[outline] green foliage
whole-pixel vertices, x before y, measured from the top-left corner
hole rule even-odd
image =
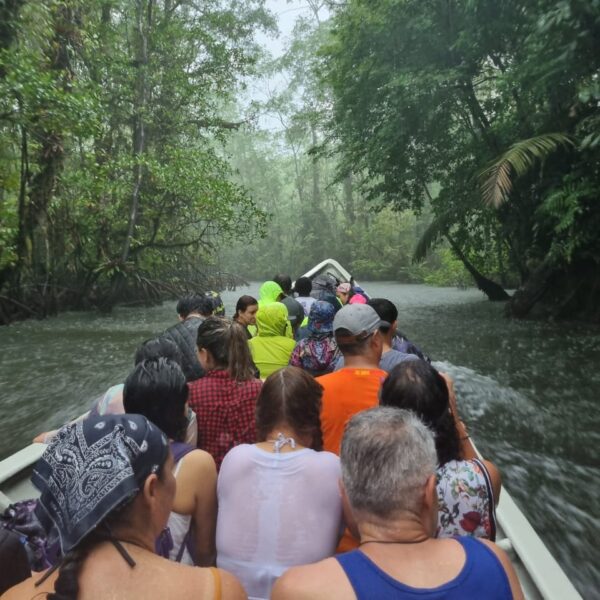
[[[339,156],[341,174],[351,169],[359,178],[358,186],[366,199],[402,210],[432,208],[433,220],[421,237],[414,256],[420,260],[449,234],[457,251],[478,270],[509,282],[516,274],[525,284],[536,266],[546,261],[565,268],[583,261],[600,262],[598,223],[600,207],[591,200],[600,192],[599,118],[600,3],[574,0],[523,2],[423,2],[416,0],[350,0],[335,7],[330,37],[321,48],[323,63],[322,84],[331,90],[333,103],[328,135],[332,151]],[[440,185],[439,195],[432,196],[427,189],[434,182]],[[479,183],[483,183],[483,205]]]
[[[263,231],[266,216],[234,180],[222,146],[234,124],[223,119],[223,106],[237,92],[239,80],[253,72],[259,51],[254,41],[255,29],[272,29],[273,21],[260,0],[238,0],[229,3],[161,0],[53,0],[14,6],[7,29],[11,36],[0,50],[0,290],[28,302],[27,290],[43,284],[55,306],[62,289],[74,290],[66,304],[114,303],[122,278],[148,289],[149,278],[171,282],[196,281],[203,269],[212,270],[218,242],[238,237],[251,239]]]
[[[575,145],[573,139],[567,135],[558,133],[545,134],[517,142],[511,148],[496,159],[479,174],[483,200],[497,209],[507,200],[512,189],[512,177],[520,177],[528,173],[537,163],[542,162],[552,153],[561,148]]]
[[[439,257],[440,263],[439,268],[425,275],[424,280],[427,284],[439,286],[451,286],[463,288],[473,285],[471,276],[466,270],[462,262],[456,258],[449,248],[442,248],[439,253]]]

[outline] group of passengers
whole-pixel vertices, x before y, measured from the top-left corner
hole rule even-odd
[[[134,368],[123,384],[114,385],[82,418],[46,436],[49,446],[34,471],[33,482],[40,492],[36,514],[62,557],[53,567],[11,588],[2,598],[19,599],[46,593],[48,598],[220,598],[331,599],[408,598],[522,598],[522,591],[508,556],[495,543],[495,509],[500,493],[500,475],[493,463],[479,459],[458,412],[452,380],[434,368],[427,357],[398,330],[398,310],[389,299],[370,299],[356,284],[298,278],[293,289],[290,277],[278,276],[260,286],[259,298],[241,296],[232,320],[214,314],[216,301],[201,294],[178,302],[179,323],[156,339],[145,342],[136,352]]]

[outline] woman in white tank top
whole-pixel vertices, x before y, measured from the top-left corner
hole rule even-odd
[[[257,444],[243,444],[232,449],[225,457],[220,470],[217,488],[219,505],[217,524],[217,565],[239,577],[250,598],[269,598],[273,581],[291,566],[309,563],[333,555],[342,532],[342,505],[338,487],[340,475],[339,458],[333,454],[321,451],[320,411],[322,388],[312,376],[296,367],[285,367],[268,377],[257,400]]]

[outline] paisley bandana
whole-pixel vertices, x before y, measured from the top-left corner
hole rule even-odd
[[[63,555],[71,550],[115,509],[137,494],[149,474],[159,472],[168,455],[168,441],[164,434],[141,415],[127,414],[91,418],[63,427],[38,462],[33,472],[32,481],[41,493],[36,513],[40,521],[47,531],[50,544],[58,538]]]

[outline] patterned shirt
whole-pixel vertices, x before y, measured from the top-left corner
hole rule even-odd
[[[495,540],[496,529],[495,522],[495,509],[491,483],[487,470],[481,461],[477,459],[469,460],[452,460],[437,469],[438,519],[437,537],[470,536]]]
[[[226,370],[214,370],[206,373],[204,377],[189,383],[189,405],[196,413],[198,429],[198,447],[204,449],[212,455],[219,469],[224,456],[233,447],[243,443],[252,443],[256,442],[255,417],[256,400],[262,385],[261,380],[235,381]]]

